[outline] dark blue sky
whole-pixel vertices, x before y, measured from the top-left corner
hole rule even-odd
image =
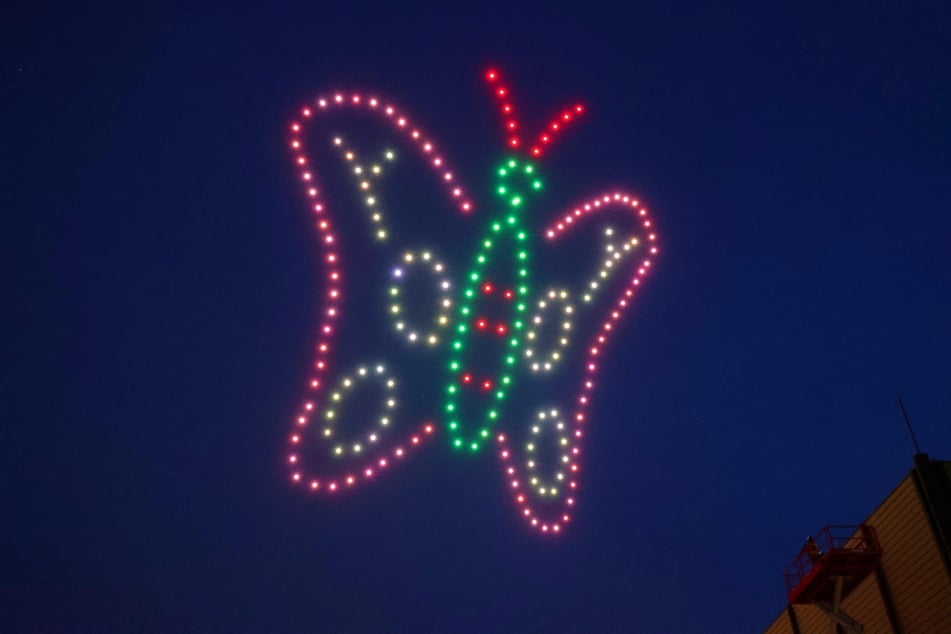
[[[945,3],[868,3],[814,9],[679,3],[549,6],[397,4],[384,9],[316,3],[192,9],[155,7],[83,8],[31,2],[2,14],[3,83],[2,198],[5,344],[0,592],[2,629],[14,631],[552,631],[749,632],[764,628],[784,606],[783,571],[807,535],[825,524],[860,522],[910,466],[913,451],[894,399],[902,394],[925,452],[951,458],[951,117],[951,15]],[[648,203],[662,233],[665,252],[607,359],[594,408],[577,519],[558,541],[538,539],[501,498],[497,462],[491,455],[459,461],[441,439],[404,469],[343,501],[312,500],[286,484],[285,440],[310,358],[320,286],[314,232],[286,150],[286,124],[296,109],[322,91],[342,87],[371,88],[397,101],[428,127],[476,195],[484,198],[502,137],[480,74],[490,62],[502,65],[528,118],[582,97],[590,115],[560,141],[549,170],[551,211],[614,184],[624,184]]]

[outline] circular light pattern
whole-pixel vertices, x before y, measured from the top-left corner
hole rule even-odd
[[[403,336],[412,344],[423,342],[429,346],[436,346],[439,342],[439,332],[449,325],[452,305],[451,292],[452,285],[446,271],[446,267],[428,251],[417,252],[407,251],[401,258],[401,265],[394,267],[391,273],[392,283],[388,290],[388,296],[390,303],[388,311],[394,323],[395,330]],[[427,267],[436,280],[438,309],[431,329],[423,332],[406,322],[404,305],[400,302],[402,284],[408,276],[410,270],[417,266]]]
[[[563,358],[564,351],[570,343],[569,334],[573,326],[574,308],[570,301],[570,293],[564,289],[550,289],[544,298],[540,299],[537,304],[537,310],[531,318],[529,329],[526,334],[526,342],[524,352],[525,361],[531,371],[535,373],[549,373],[554,370]],[[537,349],[539,335],[545,323],[545,314],[558,303],[562,305],[562,319],[554,336],[555,341],[551,349],[546,355]]]
[[[556,497],[567,485],[566,474],[571,463],[571,444],[567,426],[555,408],[547,411],[538,411],[536,420],[530,429],[529,439],[526,444],[526,469],[531,486],[540,497]],[[554,436],[553,440],[557,451],[557,463],[549,480],[540,474],[539,455],[540,444],[546,441],[544,437],[546,431]]]
[[[374,238],[378,241],[385,241],[389,235],[382,211],[379,207],[377,198],[372,189],[372,182],[380,178],[382,171],[380,164],[373,164],[367,169],[358,162],[355,151],[348,148],[341,137],[337,136],[333,140],[334,146],[338,148],[346,161],[348,162],[357,181],[370,215],[370,219],[374,226]],[[391,150],[385,150],[383,158],[388,162],[392,162],[395,158],[395,153]]]
[[[343,376],[329,396],[327,405],[324,411],[324,425],[321,433],[323,437],[334,443],[332,450],[334,456],[339,457],[346,455],[359,455],[378,443],[381,435],[391,426],[397,405],[396,392],[397,380],[386,373],[385,365],[378,364],[373,367],[360,366],[354,376]],[[368,380],[376,380],[385,391],[380,413],[376,422],[377,428],[368,432],[359,440],[349,443],[340,442],[336,439],[335,426],[340,416],[340,410],[348,395],[362,383]]]

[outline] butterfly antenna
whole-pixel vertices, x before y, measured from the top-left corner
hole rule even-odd
[[[538,136],[530,151],[531,155],[536,158],[541,157],[545,150],[557,136],[562,131],[581,116],[585,110],[581,104],[577,104],[570,108],[566,109],[553,119],[549,123]]]
[[[503,84],[499,70],[492,68],[485,73],[485,77],[488,82],[493,88],[493,92],[499,104],[504,123],[504,128],[507,135],[507,146],[513,149],[517,149],[521,147],[521,141],[518,132],[520,127],[515,115],[511,101],[510,90]]]
[[[486,79],[493,89],[493,93],[498,101],[503,118],[505,131],[508,136],[507,141],[507,146],[512,149],[517,149],[523,146],[518,131],[521,127],[515,116],[511,100],[510,92],[502,80],[500,72],[495,68],[490,68],[485,74]],[[574,106],[567,108],[549,122],[543,129],[530,148],[530,155],[535,158],[541,157],[545,151],[560,133],[583,114],[585,109],[580,103]]]

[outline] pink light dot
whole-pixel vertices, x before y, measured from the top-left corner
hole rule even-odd
[[[316,490],[319,486],[319,485],[318,481],[315,480],[310,483],[310,486],[312,490]]]
[[[299,481],[301,478],[301,474],[299,473],[296,473],[292,474],[292,480],[295,482]]]

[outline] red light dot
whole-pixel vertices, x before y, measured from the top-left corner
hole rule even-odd
[[[511,300],[514,295],[513,290],[509,289],[505,291],[503,295],[505,299]]]
[[[476,327],[480,330],[485,330],[487,327],[487,321],[484,319],[478,319],[476,323]]]
[[[490,294],[492,293],[494,288],[491,283],[487,282],[482,286],[482,291],[486,294]]]
[[[503,324],[499,324],[496,329],[497,333],[500,335],[505,335],[507,330],[506,326]]]
[[[473,378],[471,374],[467,373],[462,375],[462,382],[468,384],[472,382]]]
[[[493,386],[492,381],[487,379],[483,381],[482,386],[483,390],[487,391],[491,390]]]

